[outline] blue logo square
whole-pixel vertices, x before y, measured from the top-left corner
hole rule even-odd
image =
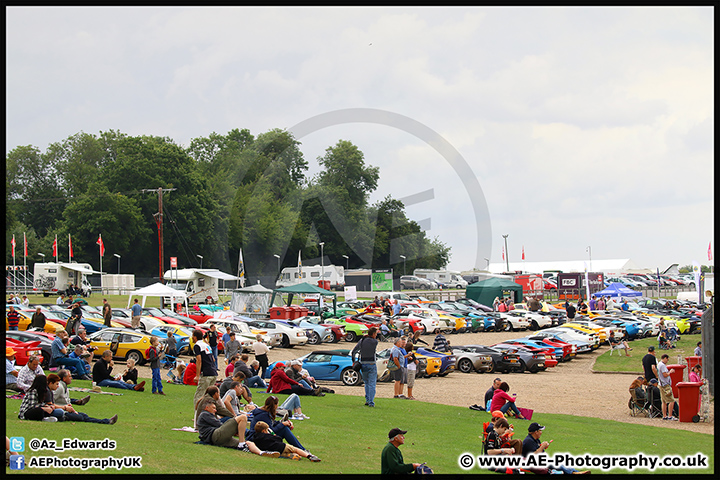
[[[24,455],[11,455],[10,458],[10,465],[9,465],[11,470],[24,470],[25,466],[25,459]]]
[[[11,437],[10,440],[10,451],[17,452],[23,452],[25,449],[25,442],[24,437]]]

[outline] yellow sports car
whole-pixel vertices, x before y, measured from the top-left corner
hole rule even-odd
[[[90,341],[90,345],[98,348],[97,354],[99,355],[106,350],[112,350],[114,358],[134,359],[137,365],[141,365],[145,363],[147,359],[146,351],[150,346],[150,336],[132,329],[108,327],[88,335]],[[166,339],[160,338],[160,344],[159,348],[163,349],[166,343]]]
[[[22,310],[19,308],[14,308],[19,315],[18,330],[22,331],[26,330],[31,326],[32,316],[35,312],[35,310],[29,311],[28,309]],[[64,330],[64,326],[56,322],[46,319],[44,330],[47,333],[55,334],[57,331]],[[8,326],[7,317],[6,318],[6,331],[8,330]],[[6,312],[8,311],[6,308]]]

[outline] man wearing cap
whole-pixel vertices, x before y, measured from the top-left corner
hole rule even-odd
[[[404,443],[404,435],[408,432],[397,428],[392,428],[388,434],[389,442],[384,448],[381,455],[381,474],[406,474],[411,473],[420,465],[419,463],[405,464],[402,453],[398,447]]]
[[[20,392],[23,391],[18,387],[17,382],[18,372],[15,368],[15,355],[16,353],[14,349],[10,347],[6,347],[6,389],[8,389]]]
[[[647,381],[650,382],[650,380],[659,378],[658,377],[657,362],[655,354],[655,349],[652,345],[648,347],[648,352],[642,359],[642,363],[644,371],[644,376]]]
[[[540,442],[542,441],[539,440],[545,427],[533,421],[528,428],[528,436],[524,439],[522,449],[522,456],[525,457],[532,454],[540,454],[545,452],[553,440]],[[581,474],[587,474],[591,471],[581,471],[560,465],[556,465],[549,470],[551,471],[546,473]]]
[[[301,372],[302,368],[302,360],[296,359],[291,361],[289,365],[285,368],[285,372],[288,377],[297,382],[301,386],[305,388],[313,391],[313,395],[320,396],[325,396],[324,392],[322,392],[318,389],[314,389],[303,377]]]

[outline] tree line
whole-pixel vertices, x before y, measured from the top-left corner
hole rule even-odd
[[[162,188],[164,271],[169,268],[168,257],[177,256],[179,268],[192,268],[201,266],[235,273],[241,248],[247,278],[276,275],[279,255],[281,267],[297,265],[298,254],[309,260],[320,256],[319,242],[324,242],[323,253],[330,262],[352,268],[395,268],[400,262],[403,254],[409,272],[416,268],[444,268],[450,260],[450,248],[436,238],[428,238],[417,222],[406,217],[404,204],[390,195],[371,205],[367,198],[377,189],[380,169],[366,164],[363,152],[349,141],[340,140],[317,159],[322,170],[311,178],[307,176],[308,165],[293,134],[277,128],[255,136],[246,129],[234,129],[225,135],[215,134],[193,139],[185,149],[166,136],[130,136],[113,130],[95,135],[82,132],[48,146],[44,152],[32,145],[16,147],[6,155],[6,265],[13,263],[9,239],[16,235],[16,264],[23,264],[23,232],[28,239],[28,265],[41,260],[42,252],[50,262],[53,242],[57,235],[60,261],[68,261],[68,234],[72,237],[73,260],[99,267],[98,237],[101,233],[104,244],[103,271],[115,273],[113,253],[121,256],[123,273],[131,272],[138,276],[158,276],[159,255],[156,216],[159,210],[158,189]]]

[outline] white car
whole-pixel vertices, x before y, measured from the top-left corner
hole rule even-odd
[[[501,317],[504,324],[509,325],[509,329],[513,331],[522,330],[526,330],[529,328],[530,324],[523,311],[513,310],[509,312],[493,312],[497,315]]]
[[[249,326],[246,322],[233,318],[214,318],[206,320],[205,325],[215,324],[220,336],[225,333],[226,327],[230,326],[231,330],[236,333],[236,338],[243,346],[243,350],[247,350],[244,341],[250,341],[250,346],[254,343],[257,334],[263,335],[263,340],[267,346],[271,348],[280,345],[282,339],[281,335],[268,332],[263,329],[257,329]]]
[[[290,348],[297,345],[305,345],[308,341],[310,335],[313,331],[311,330],[292,326],[283,322],[270,320],[264,320],[242,319],[250,326],[259,329],[265,330],[269,333],[281,334],[281,338],[280,347],[286,348]]]
[[[506,313],[511,316],[523,315],[528,322],[528,329],[533,330],[538,330],[541,328],[552,327],[552,319],[549,315],[544,315],[526,310],[521,310],[517,309]]]
[[[427,308],[411,307],[409,308],[405,308],[400,312],[398,316],[419,319],[425,329],[424,333],[450,332],[454,331],[454,323],[452,326],[443,315],[442,317],[434,310]]]
[[[579,331],[570,327],[558,326],[544,331],[551,332],[561,332],[565,333],[573,339],[582,341],[590,343],[593,349],[597,349],[599,346],[599,338],[597,334],[587,334]]]

